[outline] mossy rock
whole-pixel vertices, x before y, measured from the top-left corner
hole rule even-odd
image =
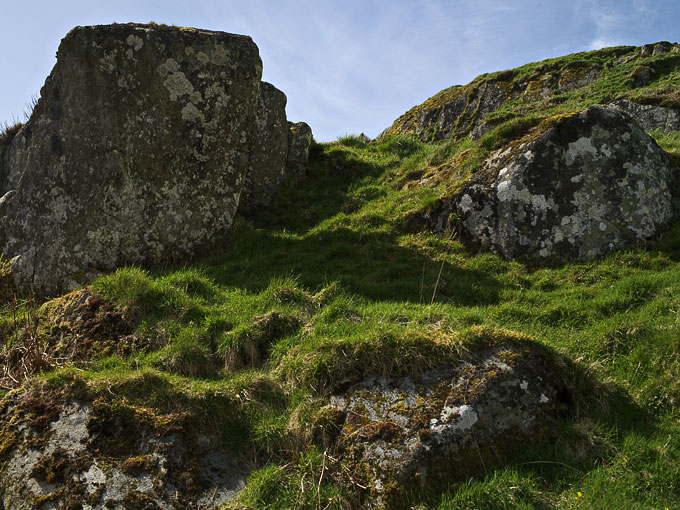
[[[249,464],[224,448],[216,437],[203,434],[195,427],[189,415],[175,412],[165,413],[157,409],[135,405],[112,394],[96,397],[88,390],[82,391],[77,401],[64,388],[52,389],[43,384],[30,384],[23,389],[10,393],[1,403],[0,428],[0,498],[8,509],[28,510],[49,502],[61,508],[81,508],[72,504],[86,504],[93,508],[102,509],[111,507],[173,509],[179,505],[185,508],[211,504],[218,505],[233,499],[250,471]]]
[[[512,258],[520,257],[536,260],[586,260],[652,238],[665,229],[674,216],[672,190],[673,180],[672,165],[666,153],[627,115],[615,107],[592,106],[580,112],[559,114],[548,118],[528,134],[493,153],[476,173],[469,177],[441,202],[432,218],[438,227],[454,212],[459,220],[458,232],[474,246]]]
[[[42,89],[40,97],[27,124],[12,140],[3,165],[3,179],[17,184],[5,206],[0,249],[12,262],[12,272],[18,284],[55,293],[73,288],[72,278],[86,272],[105,272],[129,263],[150,265],[187,260],[213,245],[230,230],[249,163],[249,149],[259,93],[262,64],[256,46],[249,37],[219,32],[133,24],[74,27],[59,44],[56,64]]]
[[[476,353],[469,362],[421,374],[417,377],[393,378],[369,378],[332,397],[331,402],[346,415],[339,440],[344,456],[367,489],[372,508],[404,509],[408,493],[423,487],[431,490],[474,474],[509,457],[525,444],[548,439],[552,421],[567,412],[569,398],[552,358],[530,346],[507,345]]]

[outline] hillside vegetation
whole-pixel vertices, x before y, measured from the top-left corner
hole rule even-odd
[[[466,352],[507,341],[537,345],[554,355],[571,396],[570,413],[558,422],[551,441],[528,446],[516,455],[477,467],[470,476],[409,493],[405,506],[420,509],[603,509],[678,509],[680,498],[680,222],[655,241],[590,262],[534,265],[471,250],[450,231],[438,236],[423,228],[422,216],[470,175],[491,151],[520,136],[549,117],[620,97],[672,107],[680,106],[680,52],[639,57],[640,48],[622,47],[563,57],[477,78],[468,88],[492,80],[529,91],[545,75],[565,76],[566,70],[599,69],[598,81],[546,97],[517,95],[487,117],[488,131],[475,141],[466,129],[446,139],[389,131],[376,141],[353,135],[313,147],[307,179],[285,186],[272,206],[237,220],[232,235],[210,255],[187,266],[146,269],[127,267],[93,281],[85,294],[69,294],[48,302],[14,292],[5,269],[0,269],[1,397],[20,387],[47,406],[51,400],[73,398],[97,401],[99,414],[130,412],[147,420],[175,420],[219,436],[224,446],[256,465],[245,489],[229,508],[356,508],[365,503],[362,476],[350,469],[337,445],[338,421],[327,401],[332,393],[369,375],[413,375],[465,357]],[[662,148],[680,162],[680,133],[650,132]],[[634,77],[641,65],[655,68],[647,85],[637,87]],[[438,103],[465,87],[441,91],[424,105]],[[0,456],[12,441],[0,429]],[[394,125],[407,126],[409,113]]]

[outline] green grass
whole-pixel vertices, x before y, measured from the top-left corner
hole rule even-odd
[[[602,88],[525,116],[524,107],[497,113],[508,117],[477,144],[469,140],[425,143],[403,135],[372,142],[353,135],[316,147],[307,181],[284,187],[275,203],[248,220],[238,219],[223,249],[192,265],[153,269],[123,268],[92,283],[92,292],[118,305],[145,347],[129,356],[95,357],[75,367],[56,364],[31,377],[27,383],[70,394],[148,409],[160,416],[189,416],[195,427],[217,434],[226,446],[252,458],[259,466],[234,508],[356,508],[361,491],[332,447],[337,425],[326,403],[332,390],[371,374],[412,374],[450,362],[481,346],[507,341],[541,346],[562,362],[559,375],[573,392],[573,415],[558,422],[556,442],[528,447],[506,465],[491,467],[478,476],[408,496],[415,509],[523,509],[680,508],[680,265],[680,222],[655,241],[596,261],[536,266],[471,251],[457,239],[425,233],[413,222],[460,178],[475,169],[486,152],[531,128],[544,117],[611,93],[629,70],[623,68]],[[11,294],[3,297],[0,319],[5,367],[17,362],[8,354],[35,335],[36,303],[15,300]],[[605,65],[608,60],[631,50],[618,48],[569,57],[572,65]],[[519,79],[563,68],[567,61],[556,59],[518,69],[504,76]],[[680,136],[651,133],[674,159],[680,156]],[[677,83],[671,68],[657,77],[660,86]],[[664,71],[667,57],[649,57]]]

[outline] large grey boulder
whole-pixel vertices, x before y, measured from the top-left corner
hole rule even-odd
[[[509,258],[524,257],[543,259],[549,258],[586,260],[649,239],[666,227],[674,213],[671,192],[671,165],[666,154],[629,116],[613,107],[592,106],[581,112],[546,121],[531,133],[494,153],[475,174],[450,199],[444,200],[430,220],[440,228],[446,228],[450,213],[457,217],[459,232],[476,245]]]
[[[405,494],[415,487],[436,487],[480,472],[528,443],[540,439],[555,418],[566,409],[564,400],[565,390],[555,376],[556,370],[550,358],[530,348],[509,345],[480,353],[469,361],[443,370],[428,372],[416,377],[367,379],[332,397],[332,404],[345,413],[345,418],[339,440],[346,459],[368,488],[371,508],[407,509]]]
[[[0,251],[10,258],[13,274],[19,283],[57,291],[65,283],[94,271],[109,270],[124,264],[157,264],[191,257],[203,248],[213,246],[231,226],[249,164],[251,136],[258,105],[262,65],[256,46],[249,37],[218,32],[153,25],[115,25],[75,28],[61,41],[55,66],[41,91],[41,96],[29,121],[12,141],[3,158],[0,180]]]

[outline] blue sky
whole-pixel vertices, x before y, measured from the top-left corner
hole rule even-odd
[[[288,98],[288,120],[309,122],[318,141],[329,141],[345,134],[363,132],[373,138],[403,112],[448,86],[467,83],[479,74],[515,67],[530,62],[611,45],[636,45],[663,40],[680,40],[680,0],[448,0],[314,0],[115,0],[36,0],[30,1],[0,0],[0,123],[23,119],[28,103],[38,92],[55,61],[54,56],[60,40],[72,26],[134,21],[176,24],[250,35],[259,47],[264,67],[263,78],[285,92]]]

